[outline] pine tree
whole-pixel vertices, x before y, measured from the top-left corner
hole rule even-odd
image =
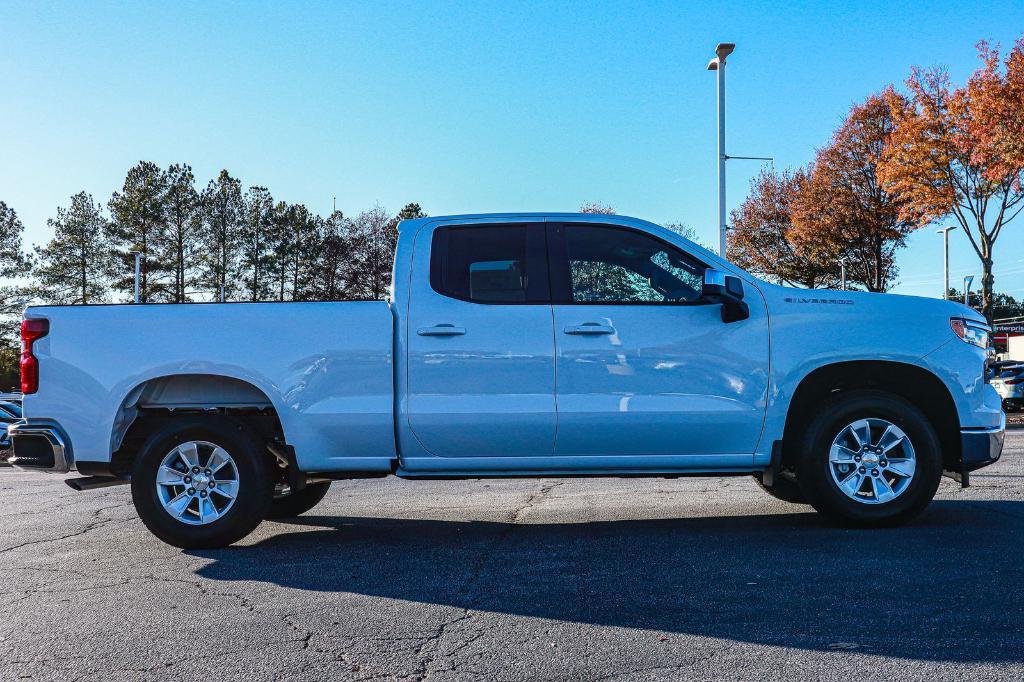
[[[171,297],[174,302],[185,302],[189,300],[187,291],[195,282],[195,273],[197,268],[199,235],[201,224],[200,201],[191,167],[186,164],[173,164],[165,171],[166,200],[164,204],[165,212],[166,237],[163,241],[161,260],[169,265],[173,273],[173,281]]]
[[[284,301],[288,280],[288,269],[292,244],[292,233],[290,224],[292,207],[283,201],[277,203],[274,207],[270,225],[270,232],[268,236],[269,251],[268,268],[272,298],[278,301]]]
[[[319,247],[320,224],[322,219],[309,211],[303,204],[292,205],[289,222],[291,230],[288,273],[291,283],[291,300],[311,300],[310,285]]]
[[[141,161],[129,170],[121,192],[115,192],[108,203],[112,218],[108,225],[113,254],[112,286],[116,290],[132,294],[135,286],[134,251],[141,254],[140,275],[140,295],[142,301],[166,299],[172,296],[166,281],[169,267],[162,257],[167,234],[166,211],[167,177],[155,163]]]
[[[69,209],[58,208],[56,218],[47,221],[55,235],[45,247],[35,247],[36,262],[34,272],[37,282],[37,295],[49,302],[63,304],[84,304],[102,302],[108,295],[107,275],[110,270],[111,245],[108,239],[108,220],[103,216],[101,205],[94,203],[92,196],[83,191],[72,197]]]
[[[247,297],[252,301],[265,300],[270,292],[270,258],[271,234],[273,230],[274,210],[273,198],[265,187],[254,186],[249,189],[244,198],[244,217],[241,234],[241,264]]]
[[[0,390],[11,390],[17,385],[19,374],[19,337],[18,330],[21,312],[26,295],[25,286],[8,283],[0,287]],[[0,276],[7,280],[24,276],[30,262],[22,250],[22,236],[25,227],[14,210],[0,200]]]
[[[240,181],[229,174],[227,170],[222,170],[216,180],[211,180],[202,194],[202,222],[201,239],[204,256],[202,266],[202,283],[212,291],[215,300],[229,300],[234,294],[239,262],[241,228],[244,204]]]

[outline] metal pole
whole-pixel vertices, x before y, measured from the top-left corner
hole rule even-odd
[[[943,262],[944,280],[944,285],[942,298],[947,301],[949,297],[949,261],[948,238],[948,232],[956,228],[956,226],[950,226],[937,230],[937,233],[943,234],[944,244],[944,257]]]
[[[839,259],[841,270],[841,289],[845,291],[847,288],[846,261],[845,257]]]
[[[949,261],[948,238],[948,230],[943,230],[944,242],[944,257],[943,261],[944,275],[944,280],[943,299],[947,299],[949,290]]]
[[[726,180],[726,162],[729,158],[726,153],[725,142],[725,69],[727,57],[735,50],[735,43],[719,43],[716,47],[716,57],[708,63],[707,69],[711,71],[717,71],[718,121],[718,182],[719,224],[720,236],[719,253],[720,257],[725,258],[727,253]]]
[[[136,251],[133,252],[135,263],[134,297],[134,304],[140,304],[140,291],[141,269],[141,252]]]
[[[725,109],[726,105],[725,92],[725,76],[726,58],[719,58],[717,72],[718,118],[718,194],[720,239],[719,256],[725,259],[727,251],[726,184],[726,162],[725,131]]]

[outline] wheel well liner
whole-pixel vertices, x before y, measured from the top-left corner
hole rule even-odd
[[[868,388],[887,391],[908,400],[924,413],[935,429],[941,443],[944,469],[958,471],[960,454],[959,417],[952,395],[939,377],[923,368],[901,362],[887,361],[849,361],[825,365],[814,370],[801,380],[790,402],[783,435],[783,468],[792,469],[798,454],[795,450],[800,434],[813,416],[814,408],[825,399],[836,392]]]
[[[273,404],[265,392],[250,382],[223,375],[195,373],[168,375],[152,378],[136,386],[127,394],[115,418],[111,438],[111,470],[123,470],[130,467],[138,449],[152,430],[168,420],[184,414],[207,413],[213,412],[231,415],[270,440],[276,438],[283,440],[283,429]]]

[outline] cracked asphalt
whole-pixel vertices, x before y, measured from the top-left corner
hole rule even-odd
[[[775,501],[745,478],[480,480],[418,482],[387,479],[338,482],[320,507],[290,522],[266,522],[241,544],[226,550],[184,552],[160,543],[136,520],[127,486],[77,493],[58,477],[0,469],[0,679],[152,680],[477,679],[497,680],[804,679],[1024,679],[1024,431],[1010,432],[1001,463],[977,473],[967,491],[944,479],[937,499],[917,521],[903,528],[869,531],[830,528],[807,507]]]

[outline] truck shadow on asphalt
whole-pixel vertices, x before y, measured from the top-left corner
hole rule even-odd
[[[868,531],[832,528],[812,513],[570,523],[517,523],[387,518],[302,516],[280,527],[303,526],[301,531],[282,532],[252,546],[192,553],[214,560],[197,573],[217,581],[260,581],[302,590],[358,594],[588,624],[636,628],[814,650],[846,650],[912,659],[975,662],[1022,662],[1024,653],[1024,501],[937,501],[914,523],[903,528]]]

